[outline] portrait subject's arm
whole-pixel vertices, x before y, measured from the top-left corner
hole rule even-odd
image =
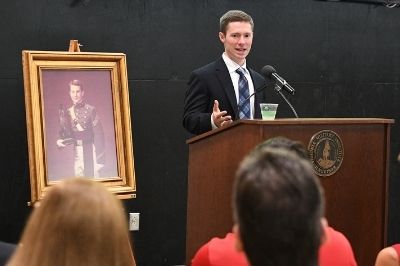
[[[56,142],[57,146],[60,148],[66,147],[67,145],[71,144],[71,124],[70,117],[68,113],[61,104],[58,111],[59,125],[59,131],[58,138]]]

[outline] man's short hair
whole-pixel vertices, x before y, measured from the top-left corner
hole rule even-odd
[[[251,265],[276,266],[316,266],[318,261],[318,250],[322,233],[321,220],[323,213],[323,192],[309,162],[300,158],[294,153],[284,149],[272,148],[262,148],[254,151],[247,156],[241,164],[237,172],[233,193],[234,219],[239,228],[240,237],[244,250]]]
[[[288,150],[293,152],[301,158],[309,160],[308,152],[304,146],[301,142],[292,140],[282,136],[278,136],[269,139],[259,144],[255,147],[255,150],[260,149],[271,147],[269,148],[279,148]]]
[[[254,23],[252,17],[246,13],[240,10],[231,10],[227,12],[220,18],[220,32],[226,34],[227,28],[229,23],[234,22],[246,22],[250,23],[252,30],[254,30]]]
[[[82,92],[83,90],[84,92],[84,87],[82,82],[79,80],[73,80],[69,82],[69,87],[72,86],[79,86]]]

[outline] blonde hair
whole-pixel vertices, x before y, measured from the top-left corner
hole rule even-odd
[[[58,265],[72,266],[87,265],[136,265],[129,240],[128,226],[121,202],[105,188],[102,184],[82,178],[74,178],[66,180],[51,188],[38,207],[34,209],[25,228],[19,245],[8,265],[33,265],[49,266]]]

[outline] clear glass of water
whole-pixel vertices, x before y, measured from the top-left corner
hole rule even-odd
[[[263,120],[274,120],[275,118],[278,106],[278,104],[270,103],[261,103],[260,105],[262,117]]]

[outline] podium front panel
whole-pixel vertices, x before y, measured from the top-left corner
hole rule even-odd
[[[239,164],[246,154],[263,141],[276,136],[282,136],[301,142],[307,147],[312,137],[319,131],[328,130],[335,132],[341,139],[344,151],[342,163],[338,171],[332,175],[319,178],[325,191],[326,205],[325,213],[330,225],[345,234],[351,243],[359,265],[373,265],[377,253],[386,243],[387,203],[387,189],[390,125],[394,121],[387,119],[309,119],[287,120],[283,119],[267,122],[259,120],[239,122],[225,129],[214,132],[195,138],[189,142],[188,199],[187,228],[187,260],[188,264],[198,248],[213,237],[224,237],[226,233],[231,231],[233,223],[231,202],[233,181]]]

